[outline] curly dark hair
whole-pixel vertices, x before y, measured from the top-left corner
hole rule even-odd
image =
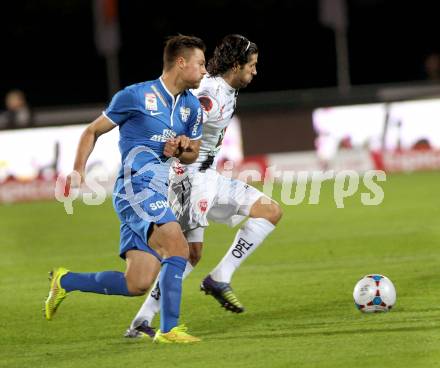
[[[258,48],[256,44],[250,41],[246,37],[236,34],[232,34],[224,37],[216,47],[214,51],[213,57],[209,60],[207,68],[208,73],[212,76],[222,75],[236,65],[242,66],[248,62],[250,55],[258,53]]]
[[[187,36],[178,34],[178,35],[169,37],[166,42],[163,54],[163,61],[165,69],[169,69],[175,61],[179,56],[187,56],[186,54],[188,50],[196,49],[200,49],[204,52],[206,51],[206,47],[204,43],[200,38],[193,36]]]

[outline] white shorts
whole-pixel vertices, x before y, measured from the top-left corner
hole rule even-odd
[[[209,225],[209,220],[234,226],[241,222],[249,213],[252,206],[260,197],[265,196],[262,192],[242,181],[225,177],[213,169],[208,169],[204,172],[195,172],[186,176],[181,177],[177,174],[171,175],[169,195],[169,200],[172,209],[182,228],[189,242],[203,242],[203,228]]]

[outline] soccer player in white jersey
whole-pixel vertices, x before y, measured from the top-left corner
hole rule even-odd
[[[209,74],[204,77],[199,88],[193,92],[198,97],[203,109],[203,130],[198,159],[193,164],[175,166],[171,176],[169,200],[189,244],[190,256],[183,277],[185,278],[199,261],[201,257],[205,229],[208,225],[208,219],[218,222],[226,223],[233,226],[248,216],[248,218],[237,232],[232,244],[221,261],[201,283],[201,290],[212,296],[227,310],[237,313],[242,313],[245,309],[234,294],[230,284],[232,276],[238,268],[257,248],[274,229],[282,215],[280,206],[257,189],[241,181],[225,177],[216,171],[216,156],[220,149],[225,131],[234,113],[238,91],[248,85],[257,73],[258,49],[255,43],[240,35],[227,35],[217,46],[207,68]],[[155,285],[125,334],[126,337],[154,336],[154,330],[151,326],[151,322],[160,309],[161,287],[157,281]]]

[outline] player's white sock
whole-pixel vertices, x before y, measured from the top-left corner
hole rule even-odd
[[[149,325],[151,325],[152,321],[157,313],[159,313],[160,309],[160,292],[156,289],[159,278],[160,274],[159,273],[151,290],[143,304],[135,317],[131,323],[130,328],[133,329],[139,325],[146,320],[148,321]],[[193,267],[188,261],[182,277],[185,279],[193,269]]]
[[[263,241],[274,229],[275,225],[263,218],[249,218],[246,222],[239,230],[236,235],[233,243],[222,260],[209,275],[216,281],[230,283],[233,274],[243,261],[250,256]]]

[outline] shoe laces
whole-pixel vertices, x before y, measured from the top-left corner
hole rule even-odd
[[[233,292],[232,289],[223,292],[223,297],[228,301],[236,305],[241,305],[241,304],[236,296]]]
[[[181,324],[181,325],[175,327],[174,330],[177,332],[183,333],[187,334],[188,329],[185,324]]]

